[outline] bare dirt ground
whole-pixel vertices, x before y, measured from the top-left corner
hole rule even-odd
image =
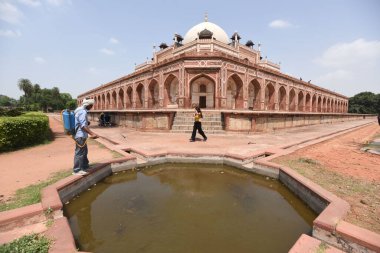
[[[0,202],[10,200],[15,193],[16,190],[48,179],[51,174],[65,170],[69,170],[73,167],[73,162],[75,145],[70,136],[64,134],[62,123],[50,116],[49,121],[50,127],[54,133],[55,139],[51,143],[37,146],[16,151],[0,154],[0,162],[1,166],[0,173]],[[109,160],[113,158],[113,153],[93,140],[89,142],[89,156],[90,163],[100,162]]]
[[[380,234],[380,155],[372,154],[359,150],[372,139],[380,136],[380,127],[375,123],[354,131],[320,143],[300,149],[288,155],[274,159],[274,162],[285,165],[296,170],[301,174],[312,180],[331,192],[344,199],[351,205],[351,210],[345,219],[347,221]]]

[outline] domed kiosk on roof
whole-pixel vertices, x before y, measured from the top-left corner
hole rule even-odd
[[[229,39],[227,34],[221,27],[211,22],[205,21],[192,27],[185,35],[183,42],[185,44],[193,41],[199,38],[199,35],[202,31],[207,30],[211,32],[214,39],[227,44],[229,43]]]

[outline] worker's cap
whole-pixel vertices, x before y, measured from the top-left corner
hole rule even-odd
[[[94,99],[89,99],[87,98],[83,100],[82,105],[85,106],[93,105],[95,101]]]

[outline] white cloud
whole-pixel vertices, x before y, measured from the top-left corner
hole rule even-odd
[[[41,5],[41,2],[38,0],[17,0],[21,3],[32,7],[37,7]]]
[[[40,57],[35,57],[34,60],[36,63],[41,64],[45,63],[46,61],[44,58]]]
[[[357,39],[356,41],[335,44],[328,48],[316,59],[314,61],[318,66],[323,68],[323,74],[316,78],[316,83],[343,94],[351,96],[363,91],[371,91],[375,93],[380,93],[380,85],[378,77],[378,72],[380,68],[380,41],[368,41],[364,39]]]
[[[55,7],[61,6],[65,4],[72,4],[71,0],[46,0],[46,2],[50,5],[57,6]]]
[[[346,70],[342,69],[338,69],[323,75],[319,77],[316,83],[339,83],[346,82],[352,79],[353,76],[352,73]]]
[[[111,37],[109,40],[110,43],[113,44],[118,44],[119,42],[119,40],[115,39],[117,38]]]
[[[6,22],[13,24],[19,24],[21,20],[23,17],[23,13],[15,6],[7,2],[3,1],[1,1],[0,4],[0,19],[1,19]]]
[[[367,41],[364,39],[358,39],[354,41],[349,43],[342,43],[336,44],[327,49],[322,55],[322,56],[316,59],[315,62],[323,66],[327,67],[338,68],[372,64],[375,61],[380,59],[380,41]]]
[[[294,26],[289,22],[284,20],[278,19],[276,20],[274,20],[268,24],[269,27],[279,29],[288,28]]]
[[[16,31],[10,30],[0,30],[0,36],[5,37],[19,37],[21,36],[21,32],[17,30]]]
[[[108,55],[114,55],[115,53],[115,52],[111,50],[106,48],[103,48],[99,51],[102,53]]]

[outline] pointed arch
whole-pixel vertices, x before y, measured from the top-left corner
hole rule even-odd
[[[145,93],[144,85],[141,83],[139,83],[136,88],[136,108],[142,108],[144,107]]]
[[[133,106],[133,90],[132,86],[130,86],[127,88],[126,95],[126,108],[132,108]]]
[[[305,97],[305,110],[306,112],[310,112],[312,109],[311,105],[312,106],[311,96],[310,93],[307,93]]]
[[[116,109],[116,107],[117,95],[115,89],[113,92],[112,90],[111,101],[111,105],[110,109]]]
[[[301,112],[305,111],[305,99],[303,91],[299,91],[298,96],[298,111],[302,111]]]
[[[111,96],[110,92],[107,92],[106,97],[106,104],[105,109],[111,109]]]
[[[326,112],[327,108],[326,107],[326,97],[322,97],[322,105],[321,112]]]
[[[159,106],[159,87],[158,82],[156,79],[152,79],[149,84],[148,87],[148,108],[158,108]]]
[[[236,74],[233,74],[228,78],[227,83],[227,108],[232,109],[242,109],[244,108],[243,87],[243,82],[240,77]]]
[[[191,104],[197,104],[202,108],[214,108],[215,106],[215,85],[214,78],[213,80],[210,76],[203,74],[199,75],[195,76],[197,77],[191,79],[190,86],[190,94]]]
[[[117,95],[118,96],[117,99],[117,109],[124,109],[124,92],[123,88],[120,88]]]
[[[296,94],[294,89],[292,87],[289,93],[289,111],[296,111]]]
[[[331,101],[330,97],[326,97],[326,112],[331,112]]]
[[[311,105],[312,109],[312,110],[310,111],[315,112],[317,111],[317,97],[315,93],[312,98],[312,107]]]
[[[275,110],[275,89],[273,84],[272,83],[268,83],[265,88],[265,97],[264,104],[265,110]]]
[[[253,109],[254,110],[260,110],[260,107],[261,87],[260,83],[255,79],[251,81],[248,86],[248,107]]]
[[[102,100],[101,104],[101,108],[102,110],[106,109],[106,95],[103,93],[101,96],[101,102]]]
[[[317,101],[317,112],[322,112],[322,101],[321,96],[318,96]]]
[[[178,104],[179,81],[177,77],[175,75],[171,74],[165,79],[164,84],[164,95],[163,106],[165,107],[171,104]]]
[[[286,109],[286,90],[284,86],[280,86],[278,93],[278,98],[279,110],[281,111],[285,111]]]

